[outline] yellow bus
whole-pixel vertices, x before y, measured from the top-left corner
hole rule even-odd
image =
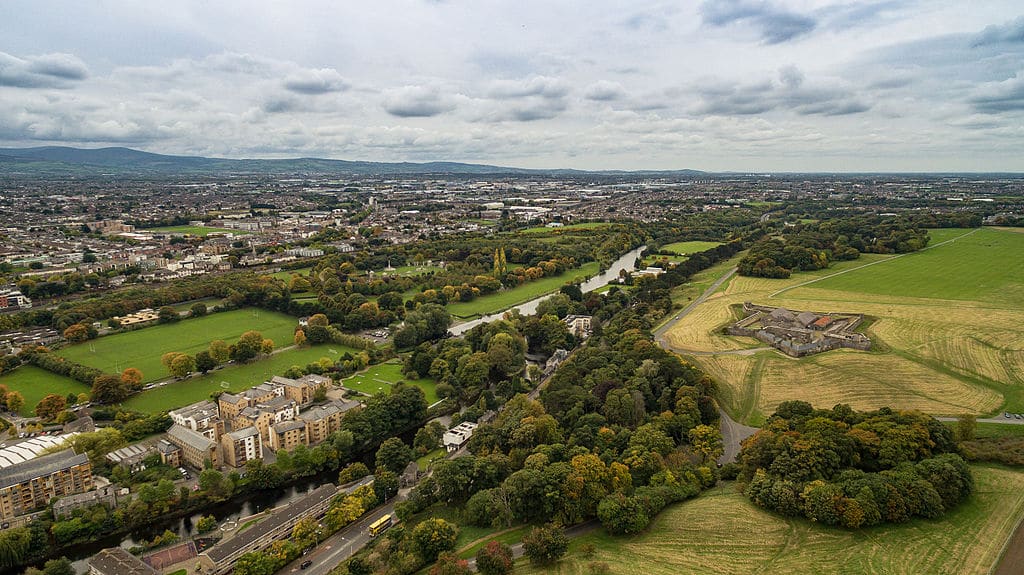
[[[370,537],[376,537],[387,529],[392,525],[392,515],[389,514],[382,517],[370,525],[369,530]]]

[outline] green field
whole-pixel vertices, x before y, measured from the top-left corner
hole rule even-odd
[[[90,387],[75,380],[55,374],[31,365],[22,365],[13,371],[0,377],[0,384],[5,385],[11,391],[19,391],[25,399],[24,407],[19,412],[22,416],[29,417],[34,416],[35,407],[43,397],[49,394],[56,394],[64,397],[70,393],[90,393]]]
[[[218,313],[168,324],[162,324],[103,337],[77,345],[67,347],[56,352],[67,359],[111,373],[119,373],[130,366],[140,369],[146,382],[161,380],[170,376],[160,361],[162,354],[172,351],[184,352],[192,355],[207,348],[210,341],[220,339],[230,343],[237,340],[245,331],[254,330],[261,332],[264,337],[272,339],[278,347],[291,346],[296,322],[294,317],[271,311],[251,309],[241,309]]]
[[[865,575],[986,574],[997,560],[1002,546],[1024,513],[1024,473],[1000,468],[974,466],[977,491],[969,500],[938,520],[915,520],[904,524],[849,531],[826,527],[801,519],[787,518],[764,511],[751,503],[730,485],[716,488],[693,500],[676,505],[662,512],[645,533],[632,537],[612,537],[600,531],[572,541],[569,555],[551,568],[541,570],[519,562],[516,574],[549,573],[572,574],[597,573],[589,568],[590,563],[607,563],[610,572],[619,575],[730,574],[822,574]],[[596,550],[592,558],[583,557],[579,548],[589,542]]]
[[[498,312],[558,290],[567,283],[581,281],[597,274],[600,266],[595,262],[591,262],[554,277],[544,277],[509,290],[505,290],[479,297],[469,302],[457,302],[448,304],[447,309],[453,315],[460,318],[467,319]]]
[[[719,382],[719,402],[735,417],[756,425],[783,400],[804,400],[827,407],[843,402],[859,410],[887,406],[921,410],[935,415],[984,414],[1024,411],[1024,253],[1024,235],[982,227],[978,230],[952,229],[930,230],[932,248],[905,255],[864,254],[857,260],[834,263],[829,269],[797,273],[785,281],[737,276],[665,334],[675,350],[688,355]],[[725,336],[719,329],[736,319],[732,309],[746,301],[803,310],[860,313],[871,319],[866,331],[875,344],[870,352],[838,350],[794,360],[774,351],[744,352],[740,350],[765,347],[756,339]]]
[[[128,399],[124,404],[126,408],[139,411],[152,413],[176,408],[208,398],[211,393],[218,391],[238,392],[269,380],[273,376],[282,374],[294,364],[302,367],[323,357],[336,360],[347,352],[355,354],[357,350],[334,344],[326,344],[307,348],[288,349],[251,363],[239,365],[232,364],[204,375],[169,383],[161,387],[144,391]],[[224,387],[221,382],[228,382],[228,386]]]
[[[212,233],[230,233],[236,235],[247,235],[247,232],[239,230],[202,226],[170,226],[154,228],[149,228],[137,231],[144,233],[146,232],[157,233],[174,233],[187,234],[195,236],[205,237]]]
[[[697,241],[687,241],[685,242],[678,242],[662,246],[661,251],[674,253],[678,255],[691,255],[700,252],[722,245],[721,242]]]
[[[202,303],[206,305],[209,312],[223,303],[223,298],[217,297],[209,297],[196,300],[194,300],[171,305],[171,307],[180,312],[190,311],[191,307],[197,303]]]
[[[514,233],[538,234],[545,233],[556,233],[577,230],[588,230],[613,225],[612,223],[602,222],[589,222],[585,223],[566,225],[559,227],[552,227],[541,226],[523,229]]]
[[[391,385],[401,381],[417,386],[424,392],[428,405],[432,405],[439,399],[436,393],[436,381],[429,378],[423,378],[415,380],[409,379],[402,374],[402,364],[392,361],[371,366],[366,370],[341,381],[344,387],[370,395],[387,392]]]
[[[314,268],[310,267],[306,267],[290,270],[284,270],[270,274],[273,278],[281,279],[286,281],[290,280],[292,276],[299,275],[307,278],[309,272]]]
[[[1024,302],[1024,258],[1009,256],[1024,254],[1024,235],[983,228],[976,231],[966,230],[930,230],[930,246],[953,238],[953,243],[904,256],[899,262],[865,268],[817,282],[814,288],[906,297],[1014,303]]]

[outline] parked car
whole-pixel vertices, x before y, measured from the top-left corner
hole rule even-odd
[[[300,569],[304,570],[311,566],[313,562],[312,560],[306,560],[300,565]]]

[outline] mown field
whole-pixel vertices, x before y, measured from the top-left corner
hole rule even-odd
[[[292,344],[296,319],[288,315],[264,310],[242,309],[223,312],[192,319],[184,319],[175,323],[155,325],[132,331],[114,334],[61,349],[57,353],[67,359],[111,373],[119,373],[130,366],[142,370],[144,382],[166,379],[170,375],[159,360],[165,352],[176,351],[192,355],[207,348],[210,341],[220,339],[230,343],[236,341],[246,331],[255,330],[274,341],[276,346],[284,347]]]
[[[31,365],[22,365],[13,371],[0,377],[0,385],[4,385],[11,391],[20,392],[25,400],[23,407],[19,412],[22,416],[29,417],[34,416],[35,407],[47,394],[57,394],[65,397],[70,393],[90,393],[90,387],[72,379],[55,374]]]
[[[152,413],[176,408],[208,398],[210,394],[216,391],[226,391],[237,392],[267,381],[273,376],[282,374],[293,365],[304,366],[325,356],[335,361],[347,352],[355,354],[357,350],[334,344],[325,344],[307,348],[289,349],[250,363],[239,365],[232,364],[204,375],[192,377],[182,381],[170,382],[163,386],[144,391],[128,399],[124,404],[126,408],[139,411]]]
[[[430,378],[424,378],[413,380],[406,377],[402,374],[402,365],[395,360],[371,366],[366,370],[341,381],[344,387],[370,395],[376,395],[380,393],[388,393],[391,385],[401,381],[417,386],[424,392],[428,405],[431,405],[439,400],[436,392],[436,381]]]
[[[562,231],[583,230],[593,229],[612,225],[611,223],[603,222],[589,222],[584,223],[565,225],[558,227],[553,227],[539,226],[520,230],[515,233],[537,234],[549,232],[553,233]]]
[[[666,339],[719,380],[723,405],[737,418],[756,425],[783,400],[802,399],[826,407],[842,402],[863,410],[887,405],[918,409],[938,415],[983,414],[1024,410],[1024,256],[1024,236],[987,228],[979,230],[931,230],[933,246],[951,238],[956,240],[918,253],[901,256],[866,254],[853,262],[838,262],[829,269],[797,274],[786,280],[736,277],[667,333]],[[835,351],[795,360],[773,350],[755,351],[765,347],[755,339],[726,336],[719,331],[736,317],[731,306],[747,301],[801,310],[863,313],[872,320],[866,331],[877,344],[871,352]]]
[[[723,244],[720,242],[698,241],[687,241],[685,242],[678,242],[662,246],[660,251],[671,252],[683,256],[687,256],[713,248]]]
[[[581,281],[597,274],[600,266],[595,262],[590,262],[554,277],[545,277],[524,284],[513,289],[505,290],[482,296],[468,302],[457,302],[448,304],[447,309],[452,315],[464,319],[469,319],[498,312],[533,299],[556,291],[567,283]]]
[[[172,226],[153,228],[149,228],[137,231],[144,233],[146,232],[155,233],[174,233],[187,234],[195,236],[205,237],[212,233],[230,233],[236,235],[249,235],[244,231],[231,229],[202,226]]]
[[[753,505],[730,485],[712,490],[691,501],[675,505],[661,513],[646,532],[634,537],[612,537],[599,531],[572,541],[569,554],[553,567],[540,570],[520,561],[515,571],[520,574],[555,573],[568,575],[594,573],[590,564],[606,563],[609,572],[618,575],[733,574],[817,574],[868,575],[985,574],[995,564],[1003,545],[1024,513],[1024,473],[1001,468],[975,466],[976,493],[966,502],[939,520],[916,520],[906,524],[848,531],[825,527],[805,520],[774,515]],[[595,546],[593,557],[583,557],[579,548],[586,543]]]

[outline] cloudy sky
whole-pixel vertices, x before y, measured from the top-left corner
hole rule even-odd
[[[1024,5],[1021,1],[901,0],[862,2],[803,0],[626,1],[494,0],[177,0],[172,2],[4,0],[0,29],[0,147],[25,147],[58,144],[86,147],[120,145],[162,153],[234,157],[324,157],[381,161],[453,160],[539,168],[812,171],[1024,171]]]

